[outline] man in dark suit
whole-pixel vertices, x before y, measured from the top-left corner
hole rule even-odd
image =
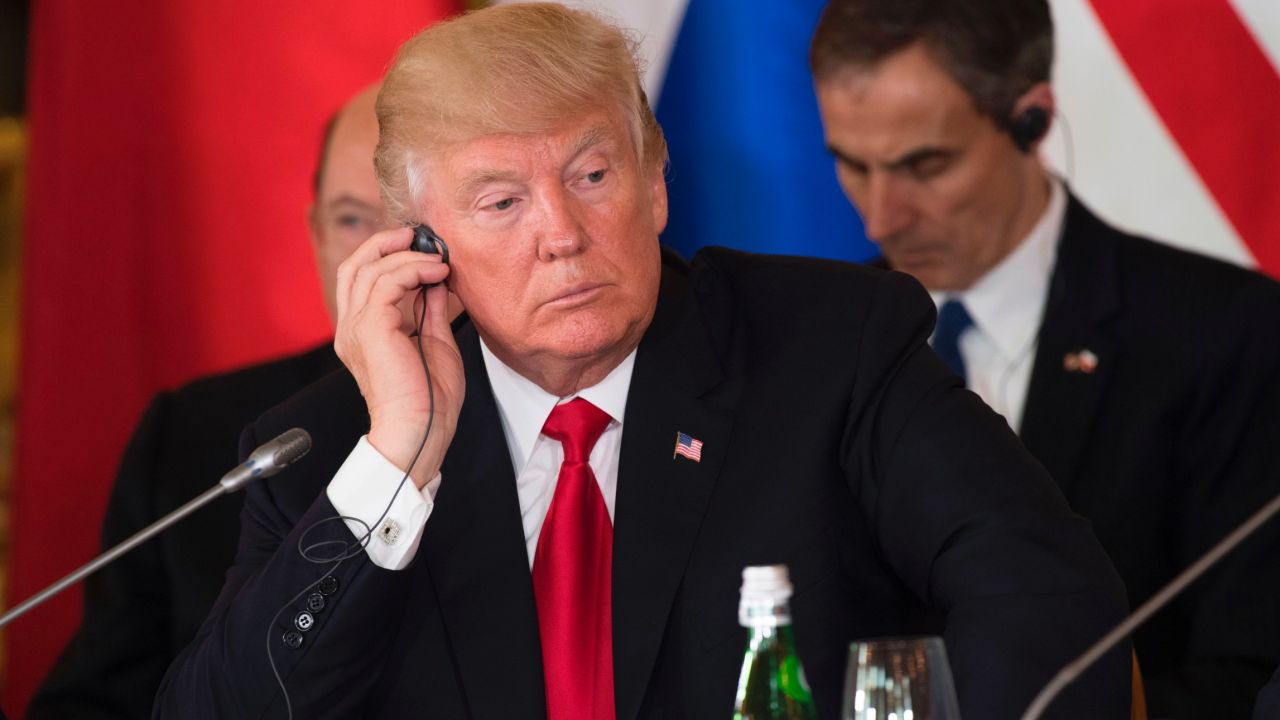
[[[240,554],[206,626],[167,675],[156,705],[158,717],[210,717],[659,718],[729,717],[745,644],[735,613],[743,565],[786,563],[796,587],[792,605],[799,653],[821,715],[837,715],[850,639],[943,630],[967,717],[1015,717],[1056,668],[1123,615],[1122,588],[1092,535],[999,418],[963,389],[925,344],[934,311],[918,285],[904,275],[834,263],[704,250],[688,268],[662,262],[657,238],[666,223],[665,142],[641,90],[634,57],[622,32],[589,14],[550,4],[491,7],[426,30],[403,46],[379,96],[378,173],[391,214],[409,223],[426,223],[449,244],[449,259],[410,251],[410,230],[379,232],[339,270],[337,350],[347,367],[266,414],[245,438],[245,448],[288,425],[308,428],[316,446],[284,482],[258,484],[246,498]],[[1064,717],[1128,717],[1128,647],[1112,654],[1054,707]],[[442,309],[446,281],[466,307],[468,320],[451,330]],[[403,307],[425,285],[426,309],[409,321]]]
[[[1075,509],[1089,519],[1126,583],[1133,606],[1143,602],[1280,490],[1280,322],[1280,287],[1261,275],[1122,233],[1097,218],[1048,173],[1035,152],[1053,117],[1053,95],[1048,81],[1053,52],[1050,10],[1043,0],[943,3],[914,0],[836,0],[824,11],[810,52],[820,108],[839,179],[891,268],[911,273],[929,290],[940,311],[933,346],[989,405],[1000,412],[1056,480]],[[1152,717],[1203,718],[1248,717],[1253,697],[1280,660],[1280,577],[1269,567],[1280,545],[1280,524],[1272,523],[1137,633],[1135,643]]]
[[[158,685],[173,657],[193,638],[215,600],[234,557],[242,495],[221,498],[86,580],[83,622],[36,694],[26,714],[31,720],[63,718],[148,718]],[[121,464],[101,531],[104,548],[113,546],[209,488],[225,472],[235,465],[239,432],[263,411],[340,366],[330,342],[301,354],[200,380],[154,398],[133,436]],[[328,308],[335,314],[333,291],[338,263],[383,224],[383,210],[371,162],[378,135],[373,107],[377,88],[372,86],[354,97],[328,124],[315,177],[315,201],[310,211],[311,236]]]

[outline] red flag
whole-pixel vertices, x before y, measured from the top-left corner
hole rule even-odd
[[[458,0],[388,0],[372,3],[157,0],[125,4],[48,0],[33,4],[30,57],[28,197],[23,254],[22,332],[9,589],[10,606],[89,559],[96,551],[101,514],[120,452],[151,393],[205,373],[275,356],[320,342],[329,332],[305,230],[312,175],[325,119],[349,97],[382,74],[399,44],[429,23],[457,10]],[[79,592],[70,592],[10,625],[5,706],[13,716],[22,716],[27,700],[78,620]]]

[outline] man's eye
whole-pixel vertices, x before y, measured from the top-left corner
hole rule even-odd
[[[602,182],[607,171],[603,169],[588,173],[585,177],[589,183],[597,183]]]
[[[839,159],[837,162],[838,166],[846,172],[860,177],[865,176],[868,171],[867,165],[865,164],[844,159]]]
[[[948,168],[951,161],[951,157],[947,155],[932,155],[920,159],[911,163],[908,167],[910,174],[918,180],[926,180],[940,174]]]
[[[515,198],[507,198],[497,202],[492,205],[493,208],[497,210],[504,210],[514,206]]]
[[[358,215],[340,215],[336,220],[337,225],[344,228],[357,228],[368,224],[368,221],[364,218]]]

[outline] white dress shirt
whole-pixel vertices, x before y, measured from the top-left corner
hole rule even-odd
[[[938,307],[950,299],[959,299],[965,306],[975,323],[960,335],[958,346],[965,365],[967,386],[1004,417],[1012,429],[1019,432],[1037,344],[1037,336],[1042,321],[1066,207],[1066,192],[1061,182],[1053,177],[1047,207],[1034,227],[1012,252],[965,291],[958,293],[929,293]]]
[[[481,341],[482,355],[497,404],[515,475],[529,562],[531,568],[539,535],[556,486],[564,451],[560,442],[541,434],[542,427],[555,405],[582,397],[613,417],[591,452],[588,460],[596,476],[611,520],[614,514],[622,431],[621,426],[635,360],[635,350],[599,384],[562,398],[549,394],[501,362]],[[396,493],[405,472],[380,455],[363,436],[328,486],[327,494],[338,513],[378,527],[365,548],[373,562],[382,568],[400,570],[412,562],[433,506],[434,496],[444,478],[439,474],[420,492],[406,479],[403,489]],[[347,525],[358,538],[364,534],[366,526],[348,519]],[[378,521],[390,502],[385,519]]]

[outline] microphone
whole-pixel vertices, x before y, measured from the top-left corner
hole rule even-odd
[[[235,492],[252,480],[261,477],[268,477],[276,474],[302,457],[311,449],[312,442],[309,434],[301,428],[293,428],[281,434],[272,440],[256,448],[242,464],[227,473],[220,479],[219,484],[227,492]]]
[[[222,477],[219,482],[194,499],[181,506],[22,603],[0,617],[0,628],[4,626],[78,581],[98,570],[224,493],[235,492],[253,479],[273,476],[302,457],[312,448],[311,436],[302,428],[292,428],[255,449],[243,463]]]
[[[1021,720],[1037,720],[1061,691],[1076,679],[1110,649],[1160,609],[1280,510],[1280,496],[1277,496],[1251,516],[1227,536],[1176,577],[1135,611],[1119,625],[1099,640],[1084,653],[1057,673],[1035,698],[1024,714]]]

